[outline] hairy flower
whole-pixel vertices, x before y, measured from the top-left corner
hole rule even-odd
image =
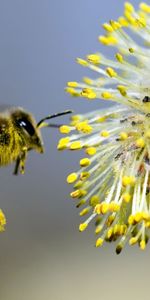
[[[96,247],[101,246],[105,242],[117,241],[116,253],[119,254],[128,240],[130,245],[138,243],[141,249],[144,250],[148,241],[150,229],[150,78],[150,6],[145,3],[141,3],[137,12],[129,2],[125,2],[125,6],[124,15],[115,21],[103,24],[106,34],[99,37],[99,41],[106,46],[112,46],[117,48],[114,60],[110,60],[100,53],[89,54],[85,59],[78,58],[77,62],[82,65],[91,69],[98,73],[98,79],[84,78],[82,82],[69,82],[66,91],[75,97],[84,97],[91,101],[95,99],[100,99],[117,102],[118,104],[105,109],[88,113],[84,115],[79,115],[73,116],[70,124],[61,126],[60,132],[68,135],[59,141],[58,147],[59,151],[65,149],[74,150],[84,149],[85,153],[84,157],[80,161],[80,169],[68,175],[67,180],[68,184],[73,184],[74,189],[71,193],[71,197],[77,201],[77,207],[84,206],[80,212],[80,216],[88,215],[86,219],[79,225],[79,230],[84,231],[92,220],[95,221],[95,232],[98,237],[96,241]],[[136,34],[141,41],[137,44]],[[132,30],[132,38],[128,33]]]

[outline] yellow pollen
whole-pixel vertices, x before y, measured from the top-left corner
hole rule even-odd
[[[146,246],[146,244],[145,240],[141,240],[140,242],[140,246],[141,250],[145,250]]]
[[[73,87],[73,88],[78,86],[78,83],[76,82],[68,82],[67,85],[69,87]]]
[[[57,147],[58,150],[62,150],[66,148],[70,140],[70,138],[69,137],[65,137],[65,138],[60,139]]]
[[[113,234],[113,227],[112,227],[108,229],[107,234],[107,238],[110,239]]]
[[[117,30],[121,28],[121,24],[119,22],[112,20],[110,20],[110,25],[114,28],[112,29]]]
[[[109,205],[109,210],[112,212],[118,212],[120,209],[120,205],[119,204],[114,202],[113,200]]]
[[[103,27],[107,32],[111,32],[111,34],[114,30],[110,24],[106,23],[105,24],[104,22]]]
[[[117,76],[117,72],[115,72],[113,68],[108,67],[106,70],[107,74],[111,77],[116,77]]]
[[[123,141],[127,139],[128,138],[128,134],[125,132],[121,132],[120,135],[120,140]]]
[[[84,122],[80,122],[76,124],[76,128],[77,130],[87,134],[92,132],[93,129],[92,126],[91,126],[86,122],[88,121],[82,121]]]
[[[104,241],[102,238],[98,238],[96,241],[96,242],[95,246],[98,247],[102,246]]]
[[[121,63],[125,62],[124,61],[123,56],[119,53],[116,54],[116,59]]]
[[[108,218],[106,223],[109,228],[113,222],[115,218],[115,216],[114,215],[110,215]]]
[[[142,221],[142,213],[141,212],[137,212],[134,216],[134,220],[137,224],[138,223]]]
[[[133,176],[123,176],[122,181],[123,186],[134,185],[135,183],[135,177]]]
[[[150,13],[150,6],[143,2],[141,3],[140,4],[140,9],[144,11],[146,13]]]
[[[79,121],[80,119],[80,115],[73,115],[72,117],[71,115],[71,120],[74,121]]]
[[[72,96],[75,97],[79,97],[80,95],[80,93],[76,90],[74,88],[68,87],[64,90]]]
[[[145,144],[145,142],[143,138],[140,138],[136,140],[136,146],[140,148],[144,148]]]
[[[133,225],[135,223],[134,216],[132,215],[130,215],[128,219],[128,223],[129,225]]]
[[[127,88],[125,86],[119,85],[118,84],[117,88],[119,91],[121,95],[125,97],[127,94]]]
[[[102,131],[101,131],[100,135],[103,137],[109,137],[109,132],[105,130],[104,130]]]
[[[125,11],[126,9],[129,13],[133,13],[134,12],[134,8],[132,4],[128,2],[125,2]]]
[[[90,164],[91,163],[89,158],[84,158],[80,160],[80,166],[83,167],[89,166]]]
[[[101,204],[101,212],[102,214],[106,214],[108,212],[109,208],[109,204],[104,202],[102,203]]]
[[[90,207],[87,207],[83,209],[79,214],[81,216],[83,216],[89,213],[90,209]]]
[[[89,85],[92,85],[93,81],[93,80],[87,77],[84,77],[83,80],[83,82]]]
[[[121,26],[126,27],[128,27],[129,24],[127,20],[125,20],[127,19],[123,17],[119,17],[118,19],[118,23],[119,22]]]
[[[70,132],[70,127],[66,125],[63,125],[59,128],[60,132],[60,133],[65,134],[71,133]]]
[[[72,142],[70,145],[70,149],[73,150],[80,150],[82,147],[82,145],[80,141],[74,141],[76,142]]]
[[[2,210],[0,208],[0,232],[3,232],[5,229],[6,222],[6,218]]]
[[[104,45],[108,46],[109,45],[116,45],[118,42],[117,38],[116,38],[113,36],[99,36],[98,38],[99,42],[100,42]]]
[[[131,239],[130,237],[129,244],[129,245],[133,245],[137,243],[138,239],[137,237],[132,237]]]
[[[142,212],[142,219],[145,221],[150,221],[150,214],[146,212]]]
[[[80,177],[81,181],[83,181],[90,177],[90,173],[88,172],[81,172]]]
[[[100,225],[98,225],[95,230],[95,234],[99,234],[101,231],[103,227]]]
[[[75,182],[76,181],[78,177],[77,173],[72,173],[68,175],[67,179],[67,183],[71,184]]]
[[[88,224],[86,223],[81,223],[79,226],[79,231],[82,232],[87,228]]]
[[[86,154],[87,154],[91,156],[95,155],[96,153],[96,148],[94,147],[89,147],[85,150]]]
[[[101,214],[101,204],[97,204],[94,209],[94,212],[98,214]]]
[[[113,94],[112,94],[109,92],[102,92],[101,95],[102,98],[106,100],[113,99]]]
[[[92,89],[88,88],[84,88],[81,93],[81,97],[82,96],[91,100],[95,99],[96,98],[96,94]]]
[[[122,195],[123,201],[126,201],[124,202],[129,203],[131,199],[131,195],[129,193],[125,193]]]
[[[78,64],[79,64],[86,67],[89,65],[87,61],[80,58],[77,58],[76,60]]]
[[[100,63],[101,58],[99,54],[91,54],[87,56],[87,60],[91,63],[96,64],[96,65]]]

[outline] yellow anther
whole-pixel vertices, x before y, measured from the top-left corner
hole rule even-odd
[[[119,204],[114,202],[113,200],[109,205],[109,210],[112,212],[118,212],[120,209],[120,205]]]
[[[138,242],[138,238],[136,237],[132,237],[131,239],[130,237],[129,244],[129,245],[133,245],[137,243]]]
[[[145,223],[145,227],[150,228],[150,221],[146,222]]]
[[[74,184],[74,188],[76,189],[80,189],[83,185],[83,181],[79,180]]]
[[[96,242],[95,246],[98,247],[102,246],[104,241],[102,238],[98,238],[96,241]]]
[[[92,85],[93,81],[93,80],[87,77],[84,77],[83,80],[83,82],[89,85]]]
[[[134,216],[135,215],[130,215],[128,219],[128,223],[129,225],[133,225],[135,223]]]
[[[114,30],[120,29],[121,28],[121,24],[119,22],[111,20],[110,23],[110,24]]]
[[[91,162],[89,158],[84,158],[80,160],[80,166],[83,167],[89,166]]]
[[[113,222],[115,218],[115,216],[114,215],[110,215],[107,220],[106,224],[109,228]]]
[[[127,94],[127,88],[125,86],[119,85],[118,84],[117,88],[122,96],[126,96]]]
[[[91,54],[87,56],[87,60],[91,63],[96,64],[96,65],[100,63],[101,58],[99,54]]]
[[[104,202],[102,203],[101,204],[101,212],[102,214],[106,214],[108,212],[109,208],[109,204]]]
[[[81,181],[83,181],[90,177],[90,173],[88,172],[81,172],[80,177]]]
[[[87,228],[88,224],[89,223],[81,223],[79,226],[79,231],[81,232],[85,230]]]
[[[88,121],[82,121],[84,122],[80,122],[76,124],[76,128],[78,131],[82,131],[82,132],[87,134],[92,132],[93,129],[92,126],[91,126],[86,122]]]
[[[113,99],[113,94],[112,94],[109,92],[102,92],[101,95],[102,98],[106,100]]]
[[[141,240],[140,242],[140,246],[141,250],[145,250],[146,246],[146,244],[145,240]]]
[[[71,133],[70,132],[71,127],[70,129],[70,127],[66,125],[62,125],[61,127],[60,125],[59,131],[60,129],[60,133],[65,134]]]
[[[123,56],[119,53],[116,54],[116,59],[121,63],[125,62],[124,61]]]
[[[110,45],[114,45],[118,43],[117,37],[116,39],[114,36],[107,36],[109,37],[103,36],[99,36],[98,41],[99,39],[99,43],[100,42],[104,45],[109,46]]]
[[[73,198],[80,198],[82,194],[80,189],[78,189],[70,193],[70,196]]]
[[[88,147],[88,149],[87,147],[85,151],[86,153],[87,154],[91,156],[95,155],[96,153],[96,148],[94,147]]]
[[[0,232],[3,232],[5,229],[6,222],[6,218],[2,210],[0,208]]]
[[[65,137],[65,138],[60,139],[57,147],[58,150],[62,150],[66,148],[70,140],[70,138],[69,137]]]
[[[89,65],[87,61],[80,58],[78,58],[76,59],[77,63],[78,63],[83,66],[87,67]]]
[[[112,227],[108,229],[106,236],[109,240],[113,234],[113,227]]]
[[[97,204],[94,209],[94,213],[99,214],[101,214],[101,204]]]
[[[136,180],[134,176],[123,176],[122,181],[123,186],[134,185]]]
[[[100,118],[96,119],[96,123],[102,123],[106,121],[107,120],[107,116],[101,116],[103,117],[98,117]]]
[[[78,86],[78,83],[73,81],[72,82],[68,82],[67,85],[69,87],[73,87],[73,88]]]
[[[90,206],[95,207],[98,203],[99,205],[100,199],[98,195],[94,195],[90,198],[89,202]]]
[[[111,32],[111,34],[114,30],[110,24],[106,23],[105,24],[104,22],[103,27],[107,32]]]
[[[134,8],[132,4],[128,2],[125,2],[124,7],[125,5],[125,11],[126,9],[129,13],[133,13],[134,12]]]
[[[123,141],[127,139],[128,138],[128,134],[125,132],[121,132],[120,135],[120,140]]]
[[[92,89],[88,88],[84,88],[81,92],[81,96],[82,96],[91,100],[92,100],[96,98],[96,94]]]
[[[72,142],[70,145],[70,149],[73,150],[80,150],[82,147],[82,145],[80,141],[74,141],[76,142]]]
[[[150,13],[150,5],[145,4],[147,3],[142,2],[141,4],[140,2],[140,9],[146,13]]]
[[[121,26],[126,27],[129,25],[128,20],[127,22],[126,18],[122,17],[120,17],[118,18],[118,22],[119,22]]]
[[[108,67],[106,70],[107,74],[111,77],[116,77],[117,76],[117,72],[114,72],[116,71],[112,68]]]
[[[99,234],[101,232],[103,227],[100,225],[98,225],[95,230],[95,234]]]
[[[119,224],[115,224],[114,229],[113,227],[113,231],[114,235],[120,235],[120,225]]]
[[[146,19],[143,17],[139,17],[137,20],[137,24],[141,27],[146,27]]]
[[[145,221],[150,221],[150,214],[147,212],[142,212],[142,219]]]
[[[138,138],[140,139],[137,139],[135,143],[136,143],[136,146],[140,148],[144,148],[145,144],[145,142],[143,138]]]
[[[134,216],[134,220],[137,224],[138,223],[142,221],[142,213],[141,212],[137,212]]]
[[[81,211],[79,215],[82,216],[83,216],[89,213],[90,209],[90,207],[87,207],[85,208]]]
[[[78,177],[77,173],[72,173],[68,175],[67,179],[67,183],[71,184],[75,182],[76,181]]]
[[[106,130],[102,130],[104,131],[101,131],[100,135],[103,137],[109,137],[110,135],[108,131]]]
[[[80,93],[76,90],[74,88],[68,87],[64,90],[72,96],[75,97],[79,97],[80,95]]]
[[[131,195],[130,194],[126,192],[126,194],[125,192],[122,196],[123,201],[126,201],[124,202],[129,203],[131,199]]]
[[[71,118],[72,121],[79,121],[80,119],[80,115],[72,115]]]

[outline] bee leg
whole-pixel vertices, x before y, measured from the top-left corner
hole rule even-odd
[[[21,159],[22,158],[18,157],[15,163],[15,166],[13,174],[16,175],[18,175],[20,165],[20,161]]]
[[[19,169],[20,171],[20,173],[23,174],[25,173],[25,164],[27,156],[27,149],[24,149],[24,150],[18,158],[17,158],[13,174],[16,175],[18,175]]]

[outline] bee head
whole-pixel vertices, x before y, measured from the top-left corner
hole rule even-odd
[[[17,132],[20,138],[20,140],[24,147],[25,146],[26,146],[28,150],[34,149],[35,150],[40,153],[43,153],[44,151],[44,147],[42,137],[40,131],[37,126],[36,122],[32,115],[21,108],[18,108],[11,111],[11,118]]]

